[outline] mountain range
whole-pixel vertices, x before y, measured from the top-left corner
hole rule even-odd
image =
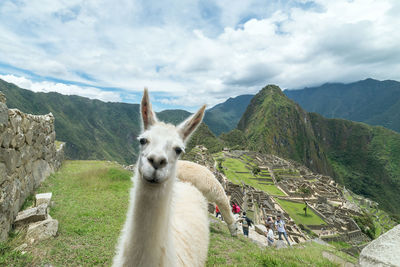
[[[132,164],[137,159],[138,145],[136,139],[141,130],[141,123],[139,119],[139,104],[115,103],[98,101],[78,96],[68,96],[53,92],[49,93],[35,93],[31,91],[19,88],[13,84],[0,80],[0,90],[6,95],[8,108],[17,108],[24,112],[34,114],[45,114],[52,112],[55,117],[55,128],[58,141],[66,142],[66,156],[71,159],[97,159],[117,161],[124,164]],[[162,120],[173,123],[178,123],[192,113],[182,110],[167,110],[156,114]]]
[[[379,125],[400,132],[400,82],[390,80],[380,81],[372,79],[368,79],[347,84],[337,83],[328,83],[317,87],[307,88],[300,90],[285,90],[284,93],[290,98],[296,102],[303,108],[309,112],[316,112],[327,118],[341,118],[366,123],[372,125]]]
[[[256,96],[247,95],[235,97],[206,111],[205,122],[194,135],[187,148],[188,152],[195,144],[203,144],[212,152],[218,152],[225,146],[274,154],[301,162],[316,172],[333,176],[339,182],[354,191],[379,202],[382,208],[395,215],[400,216],[400,206],[392,203],[400,203],[400,138],[400,134],[388,129],[342,119],[328,119],[316,113],[309,113],[284,94],[278,86],[270,85],[263,88]],[[17,108],[27,113],[42,114],[50,112],[54,113],[57,140],[65,141],[67,157],[73,159],[100,159],[115,160],[125,164],[131,164],[136,160],[138,149],[136,139],[141,129],[138,104],[114,103],[92,100],[77,96],[67,96],[56,93],[34,93],[0,80],[0,90],[7,96],[7,105],[11,108]],[[176,124],[191,114],[182,110],[166,110],[156,114],[159,118]],[[368,83],[376,81],[366,80],[359,83]]]
[[[400,203],[400,134],[380,126],[371,126],[364,123],[355,122],[342,119],[332,119],[326,118],[316,113],[309,113],[305,111],[296,103],[288,98],[277,86],[269,85],[264,88],[254,96],[238,124],[237,130],[220,137],[226,140],[241,140],[236,145],[244,145],[250,150],[266,153],[274,154],[300,162],[316,172],[332,176],[339,182],[358,194],[363,195],[380,203],[382,208],[399,217],[400,213],[400,206],[394,203]]]

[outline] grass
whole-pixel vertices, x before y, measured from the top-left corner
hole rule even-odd
[[[283,192],[274,185],[262,185],[263,190],[272,195],[281,196],[286,196]]]
[[[236,238],[231,237],[226,226],[222,223],[213,220],[210,226],[210,243],[207,263],[205,265],[209,267],[214,266],[289,266],[293,267],[300,266],[339,266],[331,262],[322,256],[322,252],[326,251],[336,255],[348,261],[355,263],[356,259],[344,253],[337,250],[333,247],[324,246],[313,242],[309,242],[298,245],[288,249],[283,249],[277,250],[271,247],[265,248],[261,248],[241,235]]]
[[[56,238],[43,241],[27,248],[28,253],[24,259],[19,258],[14,254],[8,253],[0,264],[20,266],[34,266],[49,263],[56,266],[89,266],[98,265],[109,266],[113,257],[115,246],[124,221],[128,203],[131,173],[114,163],[97,161],[66,161],[58,172],[47,179],[38,190],[38,192],[52,192],[55,205],[50,210],[51,216],[59,221],[59,230]],[[15,237],[10,239],[4,246],[16,247],[23,242],[24,233],[17,233]]]
[[[330,241],[332,242],[327,242],[337,248],[338,250],[343,249],[351,248],[352,246],[352,245],[342,241]]]
[[[276,198],[277,201],[281,206],[290,216],[297,223],[295,224],[312,225],[326,225],[326,223],[316,214],[309,208],[307,210],[307,216],[305,216],[303,208],[305,207],[305,203],[298,203],[290,201],[279,199]]]
[[[66,161],[58,172],[47,179],[38,190],[38,192],[52,192],[54,204],[50,212],[52,217],[59,221],[59,231],[57,236],[53,239],[41,242],[25,249],[27,253],[23,255],[13,249],[23,243],[24,237],[23,232],[13,233],[6,243],[0,243],[0,266],[41,266],[48,264],[55,266],[110,266],[114,253],[115,245],[124,221],[128,202],[131,173],[123,169],[118,165],[110,162],[88,161]],[[259,248],[256,244],[241,236],[235,238],[231,237],[225,224],[215,220],[210,226],[210,245],[206,266],[338,266],[322,257],[322,252],[327,251],[354,262],[354,259],[330,247],[320,245],[312,242],[281,250]]]
[[[238,159],[226,157],[222,164],[226,169],[225,174],[229,180],[236,184],[241,184],[242,182],[255,188],[263,191],[269,194],[274,195],[281,196],[285,196],[285,194],[273,184],[267,185],[258,183],[258,181],[249,178],[254,177],[250,170],[247,168],[245,163]],[[268,177],[255,176],[261,178],[267,178],[265,182],[269,182]]]

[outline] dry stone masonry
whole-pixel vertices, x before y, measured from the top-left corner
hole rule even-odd
[[[304,232],[315,235],[326,241],[341,241],[353,245],[348,253],[354,255],[358,254],[361,250],[370,240],[361,230],[352,217],[362,216],[364,212],[376,209],[376,218],[383,212],[377,210],[377,203],[354,194],[338,184],[330,177],[315,173],[297,162],[285,160],[274,155],[262,154],[254,152],[225,149],[221,155],[226,158],[233,158],[239,160],[246,165],[248,172],[239,172],[249,174],[249,179],[254,179],[258,184],[274,185],[281,190],[284,194],[276,195],[266,193],[246,184],[235,184],[228,180],[223,173],[219,171],[218,162],[210,155],[205,147],[200,146],[193,148],[194,153],[190,152],[187,159],[206,166],[211,170],[223,186],[231,202],[237,203],[250,214],[256,225],[263,224],[263,218],[281,215],[287,223],[286,227],[291,243],[300,243],[305,241],[309,238]],[[324,224],[312,225],[298,225],[294,222],[277,201],[279,199],[296,203],[307,204],[307,208],[311,210],[324,221]],[[394,224],[387,217],[389,227]],[[250,173],[255,170],[259,173],[255,176]],[[258,233],[264,232],[256,227]],[[360,203],[364,209],[354,203]]]
[[[55,142],[54,117],[51,113],[42,116],[36,115],[26,114],[16,109],[7,109],[5,96],[0,91],[0,241],[4,240],[18,212],[25,200],[39,185],[43,180],[60,167],[64,157],[63,144],[58,149]]]

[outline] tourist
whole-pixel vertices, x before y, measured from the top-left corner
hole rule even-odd
[[[267,238],[268,244],[268,246],[273,246],[274,244],[274,234],[272,229],[270,225],[268,223],[267,225],[267,232],[265,233]]]
[[[222,218],[222,216],[218,207],[218,205],[216,205],[215,210],[217,219],[220,215]]]
[[[284,237],[290,247],[291,245],[288,239],[285,227],[285,223],[283,219],[282,220],[280,214],[279,216],[278,214],[277,219],[275,223],[275,226],[278,232],[279,240],[283,240],[282,238],[282,234]]]
[[[274,225],[275,225],[273,220],[272,217],[268,216],[267,220],[265,222],[266,227],[268,227],[269,224],[271,230],[274,229]]]
[[[241,209],[239,205],[237,203],[236,206],[236,212],[238,215],[241,211]]]
[[[243,216],[238,220],[242,223],[243,233],[244,235],[248,237],[249,235],[249,227],[254,224],[252,220],[246,216],[246,212],[243,212]]]
[[[232,206],[232,213],[235,214],[236,214],[236,205],[233,201]]]
[[[232,208],[232,213],[235,214],[239,214],[240,212],[240,206],[234,202],[233,201]]]

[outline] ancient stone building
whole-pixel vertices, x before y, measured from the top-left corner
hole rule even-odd
[[[60,167],[64,156],[62,143],[57,149],[55,142],[54,117],[51,113],[46,115],[41,116],[26,114],[16,109],[7,109],[5,96],[0,92],[0,241],[5,239],[17,213],[27,197],[33,192],[45,178]]]

